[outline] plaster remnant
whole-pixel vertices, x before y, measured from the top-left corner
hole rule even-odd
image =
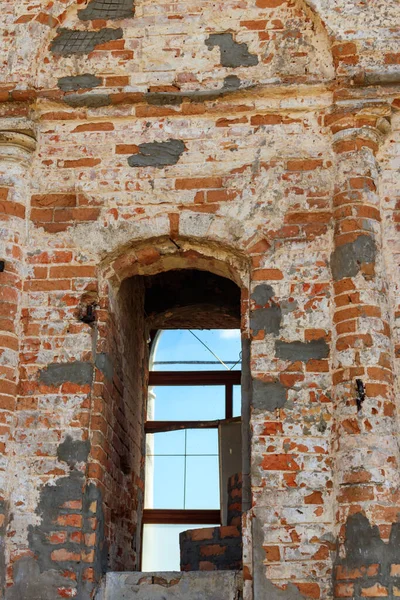
[[[99,93],[101,94],[72,94],[64,97],[64,102],[72,107],[80,107],[97,108],[111,105],[111,100],[108,94]]]
[[[76,361],[68,363],[52,363],[40,371],[39,380],[40,382],[50,386],[58,386],[65,382],[69,382],[81,385],[86,385],[92,383],[93,373],[93,366],[91,363],[82,361]]]
[[[355,277],[359,272],[363,264],[370,264],[375,262],[377,250],[374,238],[368,235],[361,235],[354,241],[343,245],[336,248],[332,254],[331,259],[331,264],[332,274],[335,281],[348,277]]]
[[[100,353],[96,355],[95,364],[98,369],[102,372],[107,379],[111,381],[113,378],[114,369],[112,361],[110,355],[106,353]]]
[[[253,540],[253,567],[254,597],[258,600],[304,600],[304,597],[296,586],[289,582],[284,590],[278,588],[266,577],[265,554],[264,548],[265,543],[263,525],[266,521],[263,511],[260,511],[254,516],[252,524]]]
[[[285,405],[287,398],[287,389],[279,382],[265,382],[258,379],[253,379],[253,390],[252,401],[253,409],[273,412],[276,408],[281,408]]]
[[[185,148],[184,142],[176,139],[169,139],[168,141],[164,142],[143,143],[138,146],[139,150],[139,154],[134,154],[128,158],[128,164],[132,167],[143,167],[152,166],[160,168],[177,163]]]
[[[78,440],[73,440],[71,436],[67,435],[64,441],[58,446],[57,451],[57,456],[58,460],[67,463],[71,468],[75,467],[76,463],[82,462],[86,462],[90,451],[90,443],[88,440],[84,441]]]
[[[59,78],[57,84],[60,89],[66,92],[75,91],[82,89],[91,89],[98,86],[102,85],[102,79],[92,74],[85,73],[85,74],[73,76],[67,76]]]
[[[91,0],[86,8],[78,11],[78,15],[79,19],[84,21],[97,19],[108,20],[116,20],[128,18],[132,18],[134,15],[134,0]]]
[[[272,304],[271,306],[264,308],[257,309],[251,312],[250,319],[250,327],[255,335],[262,331],[276,335],[280,332],[282,316],[281,308],[276,304]]]
[[[284,360],[297,361],[303,361],[305,362],[311,359],[323,359],[329,357],[329,346],[324,339],[318,339],[307,342],[296,341],[292,342],[287,342],[279,340],[275,341],[275,353],[277,357]]]
[[[221,65],[225,67],[230,67],[234,68],[242,66],[253,66],[257,65],[259,61],[257,56],[249,53],[247,43],[239,43],[234,40],[232,33],[221,33],[219,34],[212,34],[206,39],[205,43],[210,50],[217,46],[220,48],[220,55]]]
[[[121,28],[106,28],[96,31],[88,31],[74,30],[66,28],[59,28],[57,37],[51,42],[50,47],[51,52],[56,55],[61,56],[77,55],[88,54],[94,50],[97,46],[113,40],[121,39],[123,36],[123,32]]]
[[[251,296],[251,298],[257,305],[261,306],[265,306],[271,299],[275,294],[275,293],[271,285],[267,284],[259,284],[254,290]]]

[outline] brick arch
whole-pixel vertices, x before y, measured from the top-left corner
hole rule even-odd
[[[230,279],[239,285],[243,285],[248,276],[248,269],[249,261],[243,252],[222,245],[217,245],[213,242],[206,242],[196,241],[185,238],[177,237],[173,240],[168,236],[148,239],[120,252],[118,256],[110,261],[105,260],[105,276],[119,286],[125,279],[137,275],[153,275],[161,272],[178,269],[190,269],[205,270]]]
[[[135,241],[121,245],[104,257],[99,267],[100,295],[96,312],[97,328],[94,362],[96,368],[91,411],[90,436],[91,447],[86,474],[91,485],[102,490],[105,519],[105,533],[104,544],[108,545],[110,565],[115,570],[131,570],[139,567],[141,511],[143,507],[143,441],[138,441],[145,413],[148,363],[148,329],[145,318],[144,287],[143,276],[181,269],[191,269],[210,272],[232,280],[241,288],[242,331],[247,345],[248,297],[250,260],[244,247],[236,247],[206,236],[202,238],[178,236],[172,226],[167,235],[157,236],[146,235],[147,222]],[[130,547],[126,539],[134,531],[134,546]],[[128,498],[133,498],[132,511],[128,510]]]
[[[282,67],[281,56],[275,63],[275,59],[270,60],[273,54],[278,56],[280,47],[289,55],[285,59],[289,66],[292,62],[304,61],[299,56],[295,59],[288,57],[292,53],[291,36],[283,36],[283,47],[279,37],[267,53],[271,56],[264,56],[264,42],[260,43],[268,33],[270,26],[263,31],[261,24],[260,41],[255,23],[264,23],[269,20],[280,21],[285,29],[286,12],[296,23],[293,28],[300,32],[298,41],[301,45],[301,53],[311,52],[312,64],[309,72],[302,73],[299,80],[305,81],[309,78],[314,79],[314,71],[318,71],[320,80],[329,80],[334,76],[329,38],[325,26],[313,4],[309,4],[303,0],[258,0],[255,5],[259,13],[252,11],[248,21],[245,12],[234,26],[234,42],[248,46],[249,65],[255,68],[255,81],[272,77],[276,68],[278,77],[286,81],[286,70],[289,69],[289,79],[295,81],[298,74],[292,67]],[[43,10],[33,17],[36,24],[38,20],[44,27],[39,37],[37,27],[32,30],[32,46],[38,50],[30,61],[31,66],[35,63],[34,72],[37,68],[36,79],[40,84],[52,80],[51,74],[55,69],[48,66],[47,74],[42,68],[47,61],[57,67],[64,62],[58,59],[54,60],[50,55],[49,49],[57,34],[58,27],[92,31],[94,22],[96,28],[118,28],[124,25],[121,20],[82,20],[77,17],[78,11],[84,11],[84,5],[69,1],[62,12],[50,7],[47,12]],[[56,68],[58,77],[75,75],[73,66],[67,61],[67,68]],[[245,70],[235,70],[226,74],[238,73],[240,79],[246,79]],[[122,49],[124,40],[121,38],[113,42],[116,48]],[[249,60],[258,54],[258,66]],[[204,51],[204,59],[210,58],[209,49]],[[126,55],[131,45],[127,44],[124,49]],[[133,16],[134,21],[140,21],[140,16]],[[281,14],[277,13],[282,8],[287,9]],[[29,35],[29,24],[24,34]],[[223,73],[221,73],[221,86],[223,82]],[[117,61],[114,69],[119,70]],[[270,74],[271,64],[275,65]],[[204,31],[208,30],[204,22]],[[32,18],[26,15],[27,21]],[[131,59],[136,60],[132,53]],[[231,27],[227,25],[227,32]],[[213,51],[217,52],[217,45]],[[221,28],[218,23],[217,30]],[[112,59],[110,46],[110,59]],[[149,82],[151,86],[156,84]]]

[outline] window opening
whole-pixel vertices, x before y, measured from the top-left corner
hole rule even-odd
[[[179,534],[192,528],[209,527],[223,524],[226,512],[220,501],[227,496],[221,490],[226,487],[228,481],[221,481],[222,472],[221,465],[221,424],[240,423],[241,338],[239,330],[163,330],[156,337],[149,377],[149,387],[147,420],[145,424],[146,442],[146,475],[142,565],[143,571],[180,570]]]

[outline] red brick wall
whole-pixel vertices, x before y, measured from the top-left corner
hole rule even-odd
[[[96,363],[103,369],[96,369],[95,396],[91,420],[92,444],[88,474],[103,491],[105,518],[105,538],[109,551],[108,564],[111,570],[136,570],[140,561],[141,535],[141,515],[143,508],[144,486],[144,438],[143,427],[147,398],[146,391],[148,367],[148,358],[144,317],[144,286],[140,276],[124,282],[112,306],[106,297],[100,300],[100,309],[96,313],[99,321]]]
[[[228,481],[228,502],[227,525],[241,526],[242,510],[242,476],[241,472],[231,476]]]
[[[233,525],[229,526],[215,527],[189,530],[180,534],[181,564],[181,570],[186,571],[234,570],[240,570],[242,567],[242,540],[240,527]]]
[[[245,600],[284,593],[312,598],[395,596],[399,497],[398,404],[400,311],[398,218],[399,94],[398,6],[394,3],[359,3],[285,0],[231,1],[221,7],[191,0],[182,12],[180,5],[135,1],[135,15],[128,18],[81,21],[82,2],[4,1],[0,51],[0,245],[7,268],[0,275],[0,372],[1,430],[0,499],[5,542],[3,555],[10,595],[20,596],[27,581],[30,596],[45,588],[53,598],[92,593],[103,569],[136,566],[142,490],[141,436],[146,358],[141,317],[133,318],[131,299],[140,304],[139,289],[117,293],[126,278],[186,267],[210,270],[239,282],[243,290],[242,333],[251,343],[251,508],[244,518]],[[63,56],[55,51],[62,29],[86,44],[86,53]],[[20,161],[21,141],[10,141],[9,133],[38,138],[37,151]],[[246,63],[227,67],[220,47],[210,42],[223,31],[231,53]],[[145,144],[163,145],[169,141],[183,149],[179,157],[168,151],[149,161]],[[355,381],[361,378],[367,395],[358,411]],[[135,333],[129,340],[123,314],[130,310]],[[86,305],[97,304],[95,323],[85,322]],[[87,48],[99,34],[111,36],[110,41]],[[349,272],[342,268],[349,256],[355,259]],[[134,375],[125,360],[136,365]]]

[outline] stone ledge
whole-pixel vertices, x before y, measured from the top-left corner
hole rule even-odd
[[[242,583],[242,576],[240,572],[234,571],[226,571],[222,572],[160,572],[154,573],[132,572],[111,572],[106,574],[102,586],[97,593],[95,600],[158,600],[162,599],[169,600],[237,600],[241,599]]]

